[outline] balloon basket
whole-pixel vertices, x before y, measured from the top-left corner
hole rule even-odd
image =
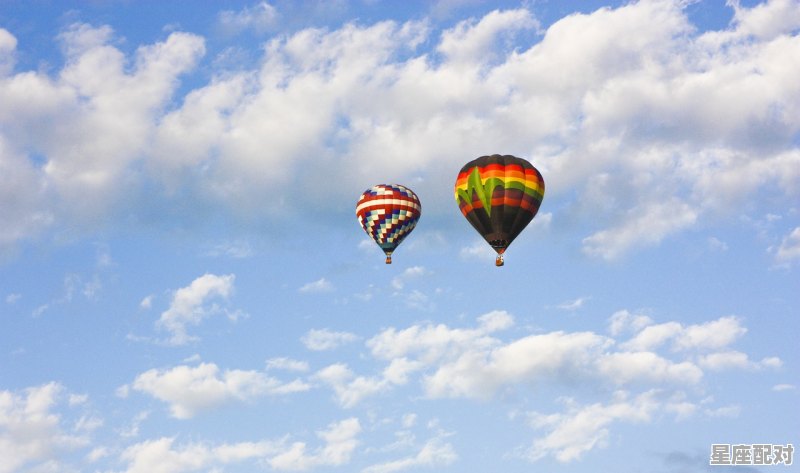
[[[504,265],[504,260],[502,256],[500,255],[499,254],[496,258],[496,262],[495,263],[497,267],[505,266]]]
[[[385,263],[388,264],[392,264],[392,260],[391,255],[387,255],[386,258]]]

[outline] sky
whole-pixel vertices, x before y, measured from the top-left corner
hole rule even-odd
[[[800,373],[796,349],[800,325],[800,4],[795,0],[492,1],[452,0],[398,2],[386,0],[177,2],[0,0],[0,473],[35,472],[477,472],[637,472],[660,473],[800,471],[798,465],[709,466],[712,444],[800,445]],[[539,214],[507,250],[504,267],[494,267],[494,253],[460,214],[452,189],[462,164],[490,153],[527,158],[541,171],[547,187]],[[378,183],[400,183],[416,191],[423,207],[420,222],[385,265],[383,253],[358,225],[354,205],[363,191]]]

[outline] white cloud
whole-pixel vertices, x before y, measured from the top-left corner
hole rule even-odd
[[[728,244],[721,240],[715,237],[709,237],[707,241],[708,241],[708,245],[711,250],[723,252],[727,251],[729,248]]]
[[[581,297],[572,301],[568,301],[563,303],[556,306],[556,308],[563,310],[570,311],[574,311],[580,309],[584,305],[586,301],[590,299],[589,297]]]
[[[543,415],[535,412],[530,414],[532,426],[538,429],[547,429],[551,431],[545,436],[535,439],[528,453],[530,460],[535,461],[552,454],[559,462],[569,462],[580,458],[584,453],[595,448],[601,448],[607,445],[609,434],[608,425],[617,422],[649,422],[653,414],[657,412],[662,404],[658,399],[655,390],[638,395],[635,399],[628,399],[627,392],[616,392],[614,401],[605,405],[600,403],[584,406],[570,405],[566,413],[560,414]]]
[[[265,1],[262,1],[250,7],[245,7],[241,10],[237,11],[227,10],[223,11],[218,14],[218,21],[223,31],[228,34],[233,34],[241,32],[245,30],[251,29],[258,33],[266,32],[275,26],[278,15],[276,8]]]
[[[148,295],[143,298],[140,303],[140,307],[145,310],[148,310],[152,308],[152,304],[154,297],[153,295]]]
[[[774,0],[752,8],[736,7],[736,19],[728,30],[696,33],[684,9],[686,2],[644,1],[564,17],[544,30],[526,8],[492,12],[457,24],[434,38],[426,22],[347,24],[336,29],[304,29],[267,41],[262,58],[243,70],[212,69],[210,80],[188,91],[179,103],[172,103],[180,75],[192,70],[206,50],[202,37],[176,32],[162,42],[139,47],[129,58],[115,46],[112,28],[71,25],[59,35],[66,65],[51,77],[41,72],[13,72],[6,60],[0,90],[0,165],[9,195],[0,195],[0,217],[13,224],[0,229],[0,243],[4,248],[51,228],[69,227],[89,231],[99,222],[114,226],[115,217],[131,215],[172,222],[218,212],[256,225],[308,207],[338,208],[351,184],[376,181],[388,174],[407,181],[421,177],[418,192],[436,196],[425,203],[434,215],[453,206],[438,189],[475,149],[500,141],[513,152],[530,157],[547,175],[549,199],[561,199],[559,214],[585,232],[582,243],[585,254],[611,260],[686,231],[712,214],[732,212],[762,188],[776,189],[780,199],[791,201],[800,170],[800,158],[794,138],[800,130],[800,65],[792,59],[800,48],[793,33],[800,23],[792,0]],[[224,11],[217,20],[232,30],[268,30],[278,15],[271,3],[260,2],[238,11]],[[9,32],[0,29],[0,58],[13,56],[18,42]],[[289,187],[305,190],[292,199],[281,198]],[[552,212],[533,222],[549,224]]]
[[[466,65],[484,64],[488,57],[493,56],[495,43],[500,35],[510,35],[519,30],[534,29],[538,27],[538,23],[533,17],[530,12],[524,9],[502,11],[496,10],[489,13],[478,21],[468,20],[460,22],[454,27],[442,33],[441,41],[437,49],[456,65],[468,64]]]
[[[615,386],[637,383],[695,385],[703,378],[703,371],[690,359],[670,359],[646,350],[652,346],[639,341],[640,350],[630,352],[631,346],[622,345],[623,351],[614,351],[615,340],[590,332],[566,333],[562,332],[528,335],[505,342],[490,335],[510,328],[514,324],[511,315],[501,310],[480,316],[476,329],[452,329],[443,325],[415,325],[403,330],[388,328],[366,342],[375,358],[391,361],[381,377],[368,378],[374,393],[408,382],[409,374],[421,372],[422,386],[426,395],[433,398],[449,397],[490,398],[502,388],[527,383],[546,382],[598,382]],[[649,318],[643,320],[626,312],[619,312],[611,319],[633,325],[652,322]],[[678,340],[692,339],[683,332],[697,333],[694,325],[680,332],[669,335]],[[346,380],[356,378],[348,368]],[[719,328],[719,324],[710,323],[711,327]],[[348,386],[342,379],[339,386]]]
[[[783,383],[781,384],[773,385],[772,390],[777,392],[786,391],[791,391],[796,389],[796,386],[792,384]]]
[[[169,308],[161,314],[156,326],[171,333],[171,338],[167,341],[173,345],[182,345],[196,339],[187,333],[187,325],[197,325],[204,319],[222,310],[215,304],[208,305],[215,297],[226,301],[233,291],[235,278],[233,274],[222,276],[211,274],[206,274],[197,278],[188,286],[174,292]]]
[[[609,331],[612,336],[617,336],[626,331],[631,331],[638,332],[647,326],[652,324],[653,320],[648,316],[640,314],[634,314],[626,310],[622,310],[614,313],[609,320]]]
[[[746,333],[747,329],[741,325],[741,319],[734,316],[719,317],[719,319],[701,324],[693,324],[686,327],[681,335],[676,338],[674,346],[678,349],[719,349],[727,346]]]
[[[269,459],[268,464],[274,469],[284,471],[302,471],[323,466],[339,466],[347,464],[359,442],[356,437],[361,431],[361,426],[358,418],[350,418],[329,425],[327,430],[316,431],[317,436],[324,441],[324,445],[309,453],[305,442],[296,442],[286,451]]]
[[[599,231],[590,236],[583,239],[583,251],[590,256],[598,256],[608,260],[613,260],[634,248],[656,244],[671,234],[687,228],[694,224],[698,218],[697,211],[687,204],[676,200],[665,202],[656,202],[637,206],[631,209],[625,217],[624,223],[613,228]]]
[[[302,293],[318,293],[331,292],[334,288],[332,283],[324,277],[316,281],[310,282],[300,287],[298,291]]]
[[[176,438],[162,438],[144,441],[128,447],[121,453],[120,459],[128,464],[123,473],[180,473],[194,471],[218,471],[226,465],[248,461],[255,461],[265,464],[278,471],[300,471],[327,466],[342,466],[349,462],[353,452],[358,445],[357,436],[362,429],[357,418],[349,418],[341,421],[332,423],[325,429],[316,432],[317,437],[321,439],[323,443],[309,452],[305,442],[299,441],[287,445],[288,435],[278,440],[262,440],[255,442],[223,443],[214,445],[208,442],[195,442],[176,445]]]
[[[275,369],[280,369],[290,371],[294,371],[303,372],[308,371],[309,367],[308,363],[304,361],[300,361],[285,357],[280,357],[276,358],[272,358],[266,361],[266,370]]]
[[[425,443],[415,455],[383,463],[372,465],[363,469],[361,473],[389,473],[422,467],[431,468],[439,468],[448,466],[454,463],[458,457],[452,445],[439,437],[435,437]]]
[[[7,30],[0,28],[0,78],[10,73],[13,69],[15,62],[15,52],[17,45],[17,39]]]
[[[654,383],[670,382],[677,383],[696,384],[702,379],[703,373],[699,367],[690,361],[676,362],[671,361],[651,352],[620,352],[603,355],[595,364],[600,374],[615,383],[622,385],[637,381],[646,381]]]
[[[85,434],[93,429],[80,428],[76,429],[77,434],[71,434],[65,431],[61,415],[53,410],[64,396],[64,388],[55,382],[38,386],[30,387],[19,393],[0,389],[0,473],[14,473],[22,470],[31,471],[44,464],[49,464],[59,467],[58,459],[60,454],[89,446],[91,439]],[[86,422],[84,427],[91,427]]]
[[[390,382],[386,379],[372,377],[356,376],[345,364],[337,363],[324,368],[315,374],[314,378],[329,386],[333,389],[339,404],[345,408],[352,408],[367,397],[374,395],[389,388]]]
[[[467,260],[478,258],[486,261],[490,261],[494,260],[496,253],[486,241],[482,240],[475,240],[471,245],[462,248],[459,253],[459,257],[462,259]]]
[[[428,270],[421,266],[414,266],[407,268],[399,275],[392,279],[391,284],[394,289],[399,291],[403,289],[407,281],[424,276],[424,275],[429,274]]]
[[[742,326],[740,318],[733,316],[726,316],[710,322],[685,326],[677,322],[671,322],[646,326],[631,339],[621,345],[624,349],[633,350],[651,350],[656,349],[671,340],[673,350],[711,350],[725,348],[747,332],[746,328]]]
[[[402,427],[407,429],[413,427],[416,423],[418,415],[414,413],[410,413],[405,415],[401,418],[401,423]]]
[[[265,395],[280,395],[309,390],[309,385],[299,380],[284,383],[259,371],[229,370],[221,372],[217,365],[212,363],[202,363],[194,367],[182,365],[166,370],[152,369],[138,375],[132,384],[133,389],[150,395],[169,404],[171,416],[180,419],[188,419],[202,411],[210,409],[231,401],[249,401]]]
[[[775,258],[778,263],[790,263],[800,258],[800,227],[797,227],[791,231],[792,232],[783,238],[779,247],[775,252]]]
[[[317,351],[322,351],[335,349],[345,344],[350,343],[358,339],[357,335],[347,332],[338,332],[325,329],[312,329],[301,338],[301,342],[310,350]]]
[[[714,409],[708,409],[704,410],[705,414],[710,417],[727,417],[734,418],[738,417],[741,411],[741,407],[737,405],[728,405],[730,406],[725,406]]]
[[[141,442],[126,448],[120,456],[121,460],[128,463],[124,473],[178,473],[203,470],[210,467],[244,461],[250,459],[261,458],[280,451],[280,443],[268,441],[254,442],[246,442],[213,446],[203,443],[192,443],[179,446],[175,446],[175,438],[162,438]]]
[[[800,22],[800,5],[791,0],[773,0],[758,4],[751,8],[742,7],[738,0],[731,1],[735,11],[734,21],[737,25],[737,31],[744,35],[753,35],[760,38],[773,38],[778,35],[796,31]]]

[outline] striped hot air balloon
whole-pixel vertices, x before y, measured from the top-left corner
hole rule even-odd
[[[393,252],[415,227],[421,215],[421,206],[417,195],[407,187],[400,185],[379,184],[372,187],[362,194],[356,205],[356,214],[359,222],[364,230],[378,245],[386,255],[386,264],[391,264],[391,257]]]
[[[497,253],[496,266],[504,265],[503,254],[513,241],[535,216],[539,209],[545,190],[544,180],[538,170],[526,160],[510,155],[495,155],[478,158],[466,164],[459,173],[455,185],[455,198],[463,215],[491,246]]]

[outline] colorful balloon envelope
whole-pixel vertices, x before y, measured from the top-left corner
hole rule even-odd
[[[421,215],[421,205],[419,199],[415,193],[407,187],[400,185],[379,184],[372,187],[362,194],[356,205],[356,214],[359,222],[364,230],[378,245],[386,255],[386,264],[391,264],[391,257],[393,252],[415,227]]]
[[[459,172],[455,185],[455,198],[463,215],[497,253],[496,266],[504,265],[503,254],[513,241],[537,214],[543,198],[545,186],[542,176],[536,168],[524,159],[509,155],[495,155],[483,156],[467,163]]]

